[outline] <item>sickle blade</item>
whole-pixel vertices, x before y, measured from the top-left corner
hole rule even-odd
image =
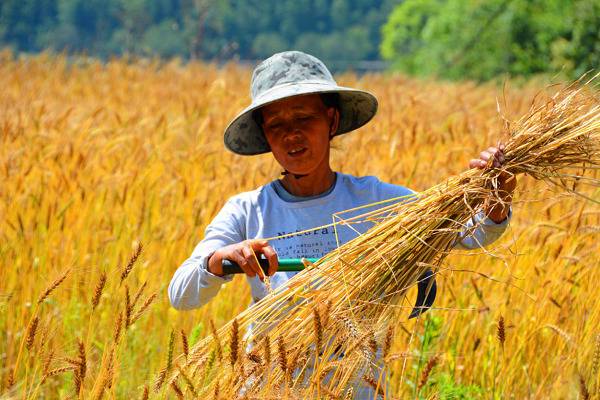
[[[433,272],[429,268],[419,277],[417,286],[418,290],[416,302],[414,307],[409,315],[409,319],[415,318],[429,309],[433,304],[436,297],[437,287]]]

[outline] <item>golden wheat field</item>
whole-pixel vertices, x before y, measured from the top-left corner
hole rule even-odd
[[[215,392],[203,392],[202,378],[183,377],[154,391],[157,376],[200,340],[212,334],[211,320],[217,329],[246,308],[251,296],[242,275],[224,287],[216,298],[201,309],[184,313],[171,308],[165,291],[174,271],[191,253],[207,225],[230,196],[276,179],[281,171],[270,155],[239,157],[225,150],[221,136],[228,121],[249,102],[250,68],[138,60],[74,61],[46,54],[22,59],[0,52],[0,397],[5,398],[213,398]],[[509,230],[488,251],[456,252],[447,258],[439,275],[436,308],[416,320],[407,320],[409,309],[396,322],[391,351],[395,356],[387,374],[392,392],[386,398],[443,399],[516,398],[586,399],[600,396],[600,272],[600,208],[595,202],[568,195],[527,176],[520,176]],[[508,120],[526,113],[535,97],[543,97],[549,81],[509,82],[503,85],[425,81],[389,74],[358,76],[348,74],[337,76],[339,84],[367,89],[379,97],[380,108],[375,120],[359,131],[333,140],[333,168],[354,175],[371,175],[421,191],[465,170],[471,157],[507,136],[498,108]],[[581,182],[578,190],[594,200],[600,200],[600,191]]]

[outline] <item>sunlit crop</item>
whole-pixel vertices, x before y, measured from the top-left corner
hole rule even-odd
[[[180,361],[195,344],[226,323],[247,307],[251,296],[241,275],[204,308],[182,313],[171,308],[165,291],[175,269],[191,254],[204,229],[229,196],[275,180],[281,171],[270,155],[242,157],[226,152],[221,137],[227,122],[248,103],[249,69],[241,67],[117,60],[105,63],[44,55],[16,60],[5,52],[0,57],[0,315],[0,393],[10,398],[144,398],[175,398],[180,390],[186,398],[204,392],[202,367],[195,376],[156,386],[162,371],[178,371]],[[510,229],[490,250],[492,254],[455,252],[447,258],[440,276],[436,308],[414,322],[406,320],[411,304],[393,325],[395,329],[389,352],[390,398],[506,398],[580,398],[600,392],[600,302],[595,284],[600,280],[600,209],[596,204],[527,177],[520,177]],[[548,82],[508,83],[504,86],[412,80],[400,75],[337,76],[339,83],[372,91],[381,103],[377,117],[362,130],[334,139],[333,169],[358,175],[371,175],[421,191],[467,169],[468,160],[490,145],[505,138],[505,120],[525,114],[537,93],[545,93]],[[575,188],[596,202],[600,199],[599,191],[581,179]],[[226,348],[229,335],[219,339]],[[203,398],[214,396],[214,387]]]

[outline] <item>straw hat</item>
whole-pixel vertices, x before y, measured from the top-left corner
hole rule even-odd
[[[263,134],[261,127],[257,124],[252,116],[252,112],[267,104],[286,98],[308,94],[339,93],[340,124],[334,135],[340,135],[356,129],[369,122],[376,113],[378,104],[375,96],[367,92],[347,87],[338,86],[331,74],[322,61],[311,55],[298,51],[289,51],[275,54],[262,62],[254,69],[251,84],[251,91],[252,103],[233,119],[225,130],[224,139],[225,146],[233,152],[242,155],[253,155],[269,152],[270,148]]]

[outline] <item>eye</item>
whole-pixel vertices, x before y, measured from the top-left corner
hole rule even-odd
[[[275,123],[266,126],[267,130],[274,131],[279,131],[277,130],[281,129],[281,124],[279,123]]]

